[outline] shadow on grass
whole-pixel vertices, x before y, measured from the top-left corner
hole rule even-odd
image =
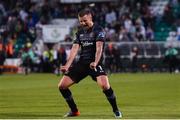
[[[63,117],[60,113],[59,116],[57,112],[57,114],[51,114],[47,113],[49,114],[42,113],[44,114],[40,114],[26,113],[0,113],[0,119],[63,119]],[[87,114],[81,114],[80,116],[76,117],[70,117],[67,119],[112,119],[115,117],[111,116],[102,114],[97,115]]]
[[[0,119],[63,119],[63,118],[62,114],[55,113],[51,114],[50,113],[46,114],[45,113],[41,114],[33,113],[0,113]],[[180,114],[171,114],[173,113],[169,114],[168,113],[166,114],[160,114],[156,113],[158,114],[150,114],[146,116],[141,114],[137,115],[133,114],[126,115],[125,114],[123,118],[125,119],[129,118],[127,119],[175,119],[180,118]],[[76,117],[70,117],[70,119],[114,119],[114,116],[102,114],[97,114],[99,115],[95,114],[96,115],[90,114],[81,114],[80,116]]]
[[[62,115],[54,114],[40,114],[26,113],[0,113],[0,119],[4,119],[9,118],[13,119],[14,117],[14,119],[19,118],[23,118],[21,119],[26,118],[32,119],[35,118],[62,118]]]

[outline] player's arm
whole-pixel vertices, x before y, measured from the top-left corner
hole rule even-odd
[[[78,52],[80,46],[78,45],[80,44],[73,44],[72,48],[71,49],[70,54],[65,65],[63,66],[61,66],[61,71],[64,72],[68,71],[68,70],[76,56]]]
[[[103,42],[101,41],[97,41],[96,44],[96,50],[95,57],[95,61],[90,64],[90,67],[93,69],[95,69],[101,58],[103,49]]]

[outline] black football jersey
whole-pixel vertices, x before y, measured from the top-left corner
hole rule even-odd
[[[95,60],[96,46],[96,42],[98,41],[102,41],[104,44],[105,40],[105,32],[101,26],[94,24],[93,27],[87,30],[83,29],[84,28],[79,28],[78,32],[76,34],[76,39],[74,40],[74,44],[79,44],[81,47],[80,55],[80,59],[79,60],[84,63],[90,63],[94,61]],[[103,59],[103,53],[99,62],[100,63],[102,63]],[[103,47],[103,52],[104,50],[104,45]]]

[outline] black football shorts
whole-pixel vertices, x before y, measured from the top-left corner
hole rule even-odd
[[[85,64],[81,62],[78,62],[74,64],[70,67],[68,72],[66,73],[65,74],[65,75],[70,77],[75,83],[77,83],[81,80],[85,78],[85,77],[89,75],[93,78],[92,79],[96,81],[96,77],[100,76],[101,75],[107,75],[104,68],[102,64],[98,64],[95,69],[91,69],[90,66],[90,64]]]

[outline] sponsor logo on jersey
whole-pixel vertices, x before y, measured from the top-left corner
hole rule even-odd
[[[105,37],[105,32],[99,32],[98,37],[103,38]]]
[[[80,37],[83,37],[84,35],[85,34],[80,34]]]
[[[84,42],[81,42],[83,47],[88,46],[94,45],[93,44],[93,42],[89,42],[88,41]]]

